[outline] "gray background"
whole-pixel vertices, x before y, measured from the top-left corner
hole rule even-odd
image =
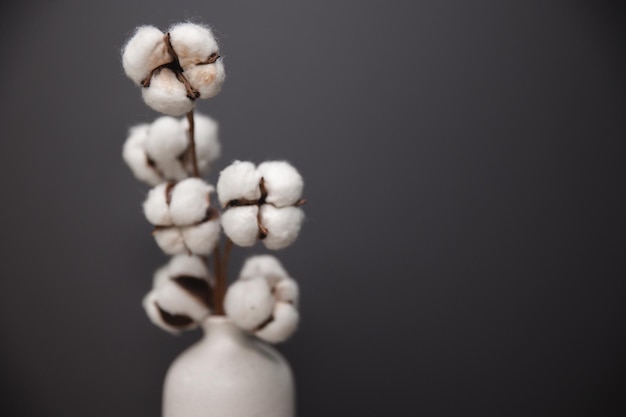
[[[219,36],[228,76],[222,94],[198,107],[219,120],[224,154],[210,180],[233,159],[289,159],[306,178],[307,220],[297,244],[277,254],[301,286],[303,323],[295,338],[280,347],[297,374],[300,416],[441,416],[616,415],[624,411],[625,370],[624,143],[626,136],[626,63],[623,8],[617,2],[589,1],[230,1],[63,1],[2,5],[0,110],[3,261],[0,282],[0,373],[2,416],[158,416],[163,375],[175,356],[200,336],[198,331],[175,339],[150,324],[139,305],[155,269],[166,261],[154,243],[140,207],[147,188],[135,181],[119,155],[129,126],[158,116],[142,103],[139,91],[122,73],[118,51],[135,26],[148,23],[164,28],[183,19],[201,19],[211,24]],[[236,251],[231,279],[245,257],[262,249]]]

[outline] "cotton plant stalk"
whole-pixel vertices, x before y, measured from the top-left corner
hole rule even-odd
[[[158,246],[171,259],[154,273],[151,289],[142,301],[150,322],[173,334],[202,327],[205,335],[203,339],[179,357],[168,371],[164,392],[163,415],[167,417],[248,415],[290,417],[294,415],[293,382],[287,362],[266,343],[283,343],[296,331],[300,319],[298,309],[299,292],[297,283],[273,255],[254,255],[245,261],[237,279],[228,288],[228,262],[233,246],[250,247],[260,242],[268,250],[280,250],[293,244],[298,237],[304,218],[303,180],[298,171],[286,161],[266,161],[256,165],[249,161],[235,161],[220,172],[215,187],[205,180],[221,153],[218,124],[212,117],[195,112],[196,102],[219,94],[225,79],[225,70],[216,39],[207,25],[185,22],[173,25],[164,32],[153,26],[139,26],[122,49],[122,65],[126,74],[140,90],[145,104],[162,115],[151,122],[130,127],[122,155],[134,176],[151,187],[143,204],[144,215],[153,228],[153,236]],[[229,392],[220,392],[222,386],[230,386]]]

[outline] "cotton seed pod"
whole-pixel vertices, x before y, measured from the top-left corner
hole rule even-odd
[[[274,286],[280,281],[289,278],[288,274],[276,257],[269,255],[257,255],[251,257],[246,260],[241,270],[239,277],[240,280],[246,280],[258,277],[264,277],[270,285]]]
[[[137,28],[134,34],[124,46],[122,56],[122,63],[125,73],[135,84],[140,85],[150,74],[154,68],[172,61],[172,57],[168,52],[163,33],[155,27],[150,25]]]
[[[289,207],[277,208],[269,204],[265,204],[261,206],[260,213],[261,222],[267,231],[267,234],[263,240],[265,247],[271,250],[277,250],[282,249],[290,245],[297,239],[304,217],[304,213],[300,208],[291,206]]]
[[[255,332],[256,336],[270,343],[280,343],[285,341],[294,333],[298,326],[300,318],[297,310],[291,303],[277,302],[275,305],[271,321]]]
[[[259,206],[241,206],[239,207],[232,207],[222,213],[221,218],[221,223],[225,233],[236,245],[244,247],[253,246],[258,239],[259,234],[258,219]]]
[[[198,65],[190,68],[185,71],[186,76],[190,83],[199,94],[202,99],[212,98],[220,92],[225,79],[225,72],[223,62],[220,60],[210,65]]]
[[[163,68],[154,74],[151,79],[149,86],[142,88],[142,96],[145,103],[154,110],[161,113],[172,116],[180,116],[187,113],[193,109],[195,102],[188,97],[188,93],[183,83],[180,82],[174,72],[167,68]]]
[[[218,137],[219,130],[218,123],[213,119],[205,115],[195,113],[194,120],[195,146],[197,163],[200,173],[204,174],[208,173],[211,168],[213,162],[218,159],[221,153],[221,146]],[[189,127],[189,123],[187,118],[182,118],[181,123],[184,131],[188,133]],[[191,164],[188,164],[187,169],[191,175],[192,169]]]
[[[260,199],[261,195],[260,185],[261,175],[256,169],[255,165],[250,162],[236,161],[220,172],[219,178],[217,184],[217,192],[220,203],[224,208],[230,202],[241,200],[246,200],[250,201]]]
[[[277,207],[284,207],[296,204],[301,197],[303,188],[303,179],[297,170],[286,161],[268,161],[260,164],[257,169],[263,178],[264,182],[264,186],[267,193],[265,201]]]
[[[237,281],[230,286],[226,294],[224,302],[224,308],[227,315],[236,325],[245,330],[253,331],[269,318],[274,308],[275,298],[272,293],[270,285],[261,277],[252,279],[243,281],[241,280]]]
[[[208,269],[201,259],[193,256],[180,255],[172,258],[166,266],[157,270],[153,279],[153,289],[144,299],[143,304],[149,317],[152,322],[166,330],[175,333],[193,328],[210,313],[213,299],[212,282]]]
[[[142,124],[130,128],[129,134],[123,147],[122,156],[124,160],[131,170],[134,176],[139,180],[147,183],[153,186],[163,182],[161,175],[149,164],[145,149],[145,142],[148,136],[149,128],[149,124]]]

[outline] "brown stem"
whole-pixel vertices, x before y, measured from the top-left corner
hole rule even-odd
[[[215,286],[213,296],[214,294],[214,299],[215,315],[224,315],[224,297],[226,284],[223,279],[221,263],[221,258],[219,244],[217,244],[213,252],[214,266]]]
[[[233,243],[231,239],[227,238],[226,241],[224,253],[221,264],[221,270],[223,277],[224,284],[228,282],[228,265],[231,251],[233,247]]]
[[[192,109],[186,115],[189,125],[189,151],[190,153],[194,177],[198,177],[200,176],[197,163],[196,151],[195,142],[195,131],[194,114]]]

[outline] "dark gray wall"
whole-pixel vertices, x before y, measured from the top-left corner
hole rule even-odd
[[[135,181],[119,156],[128,126],[155,118],[120,67],[119,49],[136,25],[151,23],[164,28],[177,21],[199,17],[213,25],[221,41],[228,77],[222,94],[198,107],[220,120],[224,152],[218,170],[234,159],[286,158],[305,175],[308,218],[297,244],[277,254],[303,289],[303,323],[296,337],[280,348],[297,373],[300,416],[443,416],[614,415],[625,410],[625,214],[626,62],[623,6],[603,1],[269,1],[99,1],[59,0],[2,5],[0,133],[3,257],[0,284],[0,373],[2,416],[159,416],[161,382],[171,359],[200,336],[198,332],[174,339],[150,324],[139,305],[155,269],[166,261],[152,240],[140,207],[147,188]],[[260,249],[236,251],[231,278],[245,256]]]

